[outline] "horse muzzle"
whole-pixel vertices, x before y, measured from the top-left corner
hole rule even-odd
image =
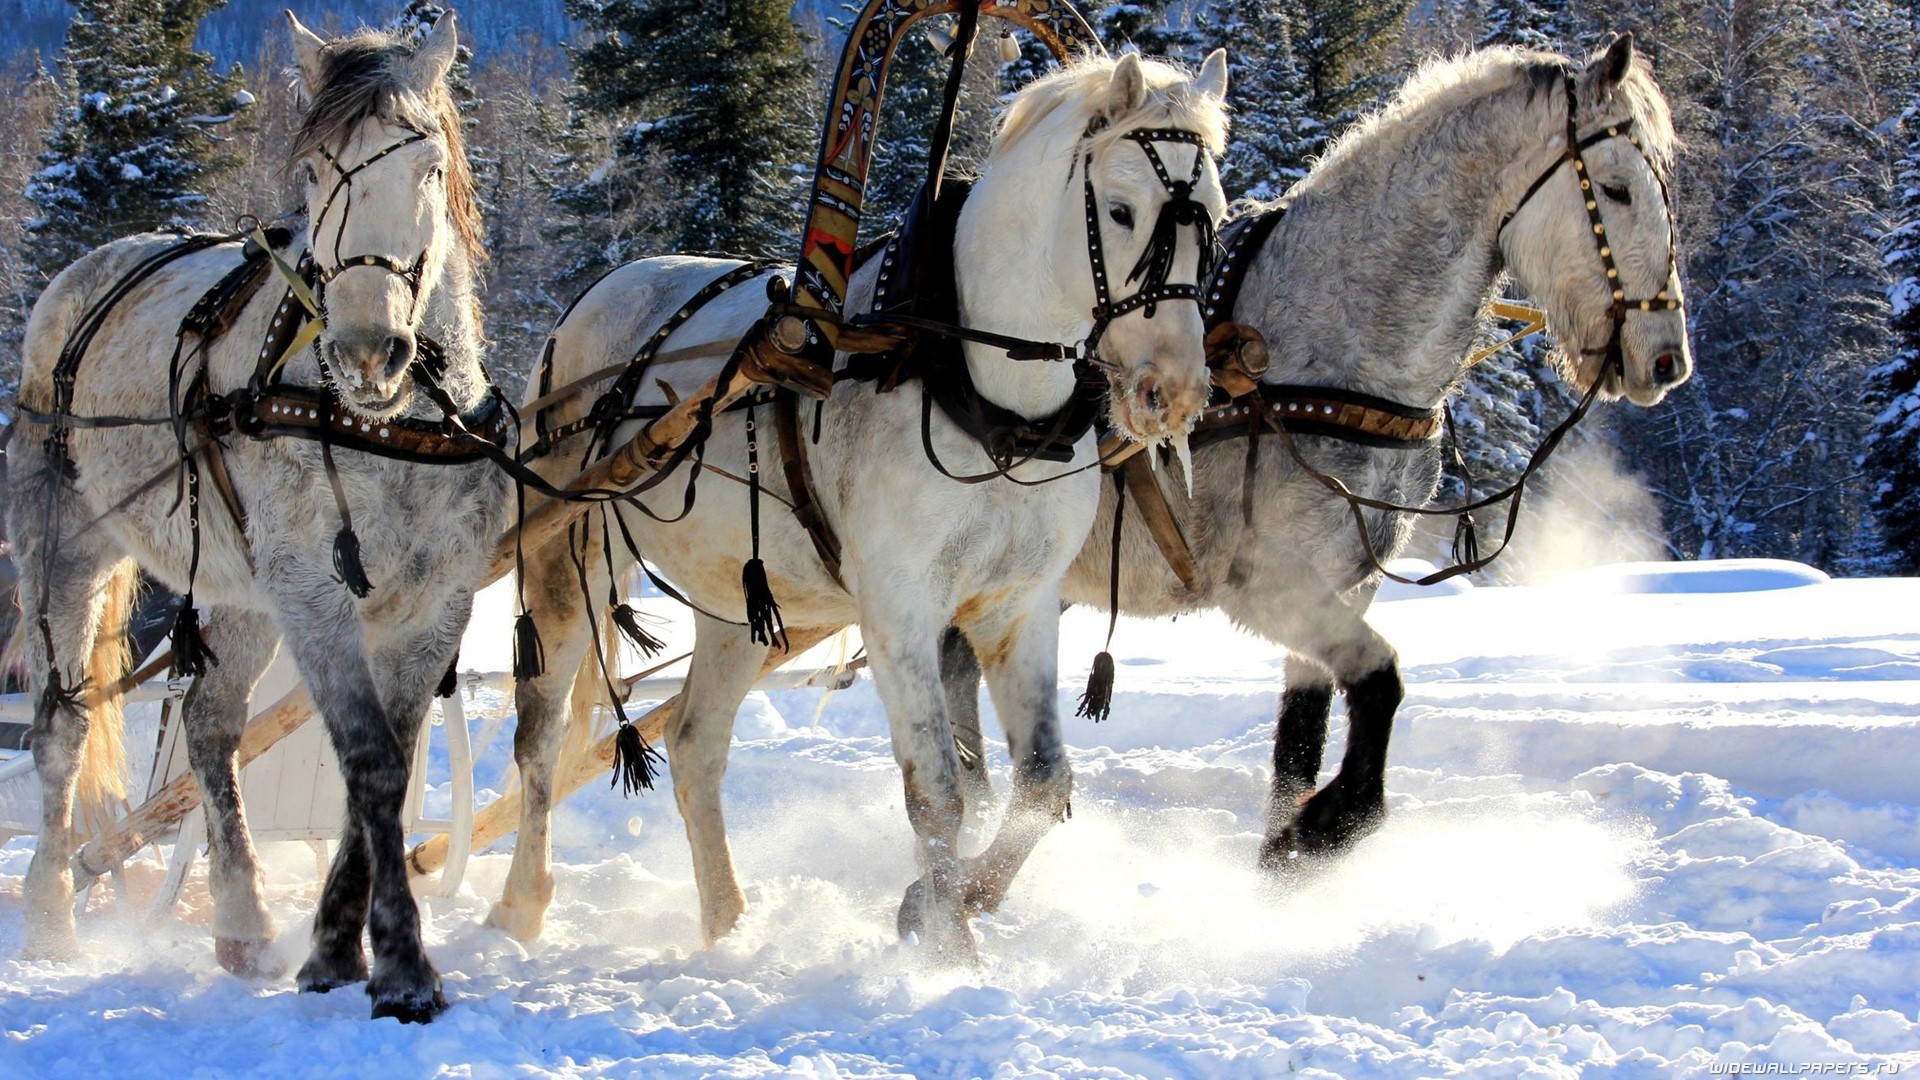
[[[1116,378],[1110,387],[1110,419],[1123,434],[1139,443],[1156,444],[1169,439],[1185,437],[1208,400],[1206,383],[1170,373],[1151,363],[1130,377]]]
[[[408,373],[416,355],[417,343],[411,331],[394,332],[384,326],[344,330],[329,335],[323,345],[328,366],[342,403],[354,412],[375,419],[385,419],[397,414],[405,407],[409,393]]]

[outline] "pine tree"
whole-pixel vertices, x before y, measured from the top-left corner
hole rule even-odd
[[[51,273],[88,250],[124,234],[164,227],[190,227],[200,224],[208,186],[235,163],[219,134],[252,101],[237,67],[226,75],[215,74],[211,57],[192,48],[195,31],[202,18],[225,0],[73,0],[76,9],[59,66],[65,102],[26,194],[42,211],[28,226],[40,247],[36,257],[43,272]]]
[[[1170,0],[1121,0],[1103,6],[1089,19],[1095,31],[1110,50],[1117,52],[1128,47],[1135,48],[1145,56],[1197,60],[1201,58],[1192,54],[1200,36],[1170,11]]]
[[[1221,172],[1223,183],[1231,197],[1275,198],[1306,174],[1311,159],[1325,148],[1328,129],[1314,113],[1306,73],[1293,50],[1291,5],[1275,0],[1220,0],[1198,13],[1196,32],[1203,52],[1220,46],[1228,49],[1230,95],[1235,105],[1230,144]]]
[[[577,111],[619,121],[610,149],[619,174],[653,163],[669,178],[677,199],[662,230],[670,244],[682,250],[726,250],[750,255],[786,250],[800,219],[801,199],[817,112],[804,41],[786,0],[728,0],[694,19],[684,4],[665,0],[569,0],[568,13],[596,36],[572,55],[579,86],[572,103]],[[598,188],[616,208],[625,197],[606,188],[602,174]]]
[[[863,204],[863,238],[879,235],[898,220],[925,179],[933,132],[943,101],[951,62],[937,51],[924,34],[910,33],[897,47],[881,106],[876,144]],[[976,173],[990,142],[998,103],[1001,63],[994,20],[984,20],[963,78],[948,155],[948,172],[957,176]],[[951,34],[950,25],[940,29]]]
[[[1483,16],[1482,31],[1475,47],[1510,45],[1541,51],[1564,52],[1573,47],[1574,27],[1566,0],[1488,0]]]
[[[1311,114],[1335,133],[1385,96],[1397,79],[1392,69],[1397,45],[1406,28],[1413,0],[1298,0],[1293,6],[1292,47],[1305,77]]]
[[[1873,488],[1873,510],[1879,520],[1884,542],[1902,574],[1920,573],[1920,96],[1916,96],[1901,120],[1904,149],[1894,181],[1899,200],[1894,221],[1882,238],[1881,251],[1893,280],[1888,288],[1889,323],[1894,339],[1892,355],[1868,373],[1868,400],[1880,409],[1866,441],[1865,469]]]

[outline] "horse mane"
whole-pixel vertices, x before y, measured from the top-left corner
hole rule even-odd
[[[409,66],[418,48],[408,34],[363,28],[353,34],[327,42],[321,53],[322,73],[319,86],[306,88],[310,99],[289,151],[290,164],[321,148],[341,146],[364,121],[373,118],[443,138],[446,148],[446,191],[455,229],[471,265],[477,268],[485,262],[484,233],[476,187],[464,143],[462,121],[444,80],[439,80],[423,95],[411,85]]]
[[[1523,94],[1528,105],[1543,97],[1557,105],[1563,100],[1564,78],[1569,71],[1578,74],[1585,62],[1557,54],[1498,45],[1454,56],[1431,58],[1404,82],[1392,101],[1355,124],[1325,151],[1302,184],[1306,184],[1364,151],[1360,148],[1389,132],[1399,131],[1411,113],[1435,110],[1451,112],[1506,92]],[[1663,173],[1669,170],[1679,146],[1669,107],[1643,57],[1637,53],[1627,73],[1606,101],[1581,100],[1577,125],[1583,132],[1619,115],[1619,105],[1632,117],[1644,151]]]
[[[1092,138],[1096,148],[1131,129],[1150,124],[1183,128],[1200,134],[1215,157],[1224,151],[1228,121],[1223,104],[1194,88],[1194,74],[1168,61],[1143,58],[1142,68],[1147,92],[1140,106],[1112,123]],[[1094,118],[1096,95],[1107,86],[1117,60],[1109,57],[1082,55],[1017,92],[1005,113],[992,147],[996,153],[1030,135],[1061,109],[1071,109],[1074,130],[1084,130]]]

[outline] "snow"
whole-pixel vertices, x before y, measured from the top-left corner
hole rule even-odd
[[[317,997],[229,978],[214,965],[198,878],[180,916],[150,922],[136,902],[97,897],[80,925],[88,955],[70,966],[0,960],[0,1077],[342,1076],[957,1076],[1705,1076],[1718,1069],[1920,1067],[1920,660],[1920,580],[1835,580],[1791,563],[1748,562],[1605,567],[1529,588],[1478,587],[1380,602],[1373,619],[1400,650],[1410,690],[1394,733],[1387,826],[1317,877],[1276,889],[1254,873],[1280,655],[1215,616],[1120,624],[1114,719],[1065,721],[1077,779],[1072,818],[1046,838],[996,917],[980,922],[982,972],[932,973],[892,933],[894,906],[914,871],[899,782],[870,680],[824,700],[819,690],[755,692],[743,710],[727,784],[729,826],[751,909],[734,935],[703,951],[683,833],[665,792],[628,802],[593,784],[556,818],[557,895],[543,940],[524,946],[479,925],[506,872],[504,852],[476,855],[460,895],[424,906],[428,946],[456,1005],[429,1028],[366,1021],[366,999],[353,990]],[[316,891],[312,854],[285,844],[263,852],[282,954],[299,961]],[[0,848],[0,958],[19,951],[21,882],[33,841],[19,837]],[[1076,610],[1066,618],[1061,652],[1063,716],[1105,631],[1102,615]],[[465,666],[501,661],[511,599],[497,589],[481,598]],[[143,859],[128,867],[128,896],[151,890],[159,869]],[[498,787],[507,738],[483,752],[480,782]],[[685,647],[685,620],[651,599],[672,645]],[[1010,766],[994,751],[995,787],[1005,796]]]

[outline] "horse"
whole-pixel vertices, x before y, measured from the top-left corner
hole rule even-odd
[[[1247,224],[1272,230],[1247,248],[1238,298],[1218,314],[1261,332],[1271,352],[1261,391],[1219,409],[1231,436],[1195,448],[1190,486],[1157,485],[1191,551],[1193,584],[1183,583],[1135,507],[1120,535],[1118,609],[1147,618],[1217,608],[1243,628],[1288,650],[1261,867],[1280,876],[1346,849],[1383,821],[1386,747],[1403,691],[1395,652],[1364,617],[1382,579],[1379,562],[1401,549],[1411,533],[1414,513],[1368,509],[1363,536],[1347,501],[1310,470],[1341,482],[1355,495],[1401,506],[1429,503],[1442,473],[1437,408],[1462,380],[1489,303],[1509,275],[1544,306],[1563,372],[1586,394],[1651,407],[1692,372],[1665,178],[1676,143],[1667,103],[1626,35],[1585,61],[1500,47],[1427,64],[1389,104],[1344,136],[1282,200]],[[1334,401],[1375,401],[1391,416],[1426,417],[1426,434],[1385,444],[1287,419],[1299,432],[1246,422],[1247,404],[1273,412],[1318,390],[1326,414]],[[953,631],[942,653],[966,786],[976,802],[990,795],[980,752],[977,666],[963,632]],[[1063,583],[1068,602],[1106,607],[1111,602],[1114,516],[1122,498],[1108,487],[1094,528]],[[1345,695],[1350,731],[1338,773],[1316,792],[1334,688]]]
[[[21,572],[25,656],[39,702],[31,747],[44,793],[44,822],[25,884],[27,956],[73,955],[75,872],[72,818],[77,775],[96,787],[118,732],[119,626],[138,565],[186,598],[173,633],[175,667],[196,675],[182,713],[191,763],[207,807],[216,955],[239,976],[278,976],[269,948],[275,934],[238,795],[235,754],[254,685],[284,640],[325,722],[349,794],[346,829],[325,881],[299,989],[318,992],[365,980],[374,1016],[424,1022],[446,1006],[439,978],[425,953],[405,867],[400,815],[417,728],[455,653],[506,511],[506,477],[471,449],[509,410],[484,372],[475,280],[484,258],[474,184],[446,80],[458,37],[451,14],[420,42],[373,30],[326,42],[288,15],[306,104],[289,162],[305,185],[305,235],[253,230],[254,237],[138,234],[94,250],[60,273],[35,305],[27,328],[21,397],[27,422],[12,446],[14,481],[8,515]],[[277,261],[286,289],[263,289]],[[371,928],[372,972],[360,938]]]
[[[819,629],[858,624],[889,722],[922,876],[902,900],[900,920],[935,965],[977,963],[969,913],[992,909],[1043,833],[1066,813],[1071,781],[1054,702],[1059,582],[1092,520],[1100,484],[1088,396],[1066,364],[1015,360],[1005,346],[980,344],[982,334],[1065,344],[1104,367],[1114,415],[1131,437],[1180,444],[1207,391],[1197,287],[1203,249],[1225,207],[1213,159],[1225,137],[1226,59],[1217,51],[1195,75],[1137,56],[1081,59],[1015,95],[953,228],[951,256],[964,347],[942,382],[973,387],[963,411],[1000,416],[995,432],[1024,427],[1059,453],[1004,455],[991,434],[960,427],[922,375],[873,385],[842,377],[792,440],[768,440],[752,408],[714,417],[703,468],[740,479],[789,505],[812,501],[841,547],[836,574],[793,513],[762,514],[736,500],[654,493],[564,546],[529,555],[522,582],[546,660],[544,672],[518,685],[515,755],[526,791],[505,892],[488,921],[522,940],[537,936],[553,890],[547,829],[555,764],[570,715],[569,687],[596,681],[605,630],[584,596],[610,590],[643,553],[694,607],[695,646],[684,694],[665,734],[674,792],[692,846],[704,936],[709,946],[728,932],[745,909],[726,838],[719,794],[734,717],[776,636],[737,621],[747,589],[741,561],[759,559],[785,622]],[[737,340],[762,310],[753,267],[705,258],[663,257],[627,264],[591,288],[554,330],[537,392],[619,363],[670,326],[676,342]],[[984,643],[985,669],[1020,762],[1015,809],[980,859],[960,859],[961,806],[939,676],[939,634],[957,621]],[[853,278],[849,311],[862,311],[895,259],[875,256]],[[692,311],[691,299],[730,272],[748,276]],[[639,407],[673,399],[665,384],[637,389]],[[697,380],[702,366],[687,376],[654,366],[640,382]],[[1068,438],[1050,439],[1076,409],[1088,414]],[[560,430],[585,407],[576,401],[552,412]],[[553,454],[540,464],[557,476],[566,469]]]

